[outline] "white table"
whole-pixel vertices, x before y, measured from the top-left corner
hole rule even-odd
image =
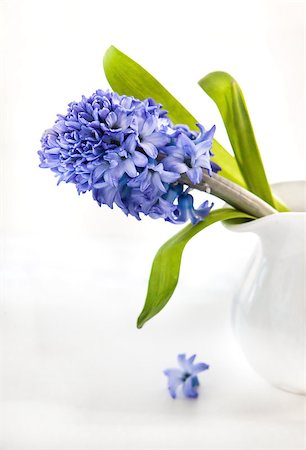
[[[172,300],[161,314],[141,330],[136,330],[135,321],[143,302],[150,263],[155,250],[152,243],[120,242],[116,240],[47,236],[25,237],[7,236],[2,239],[1,295],[1,411],[0,450],[274,450],[305,450],[305,432],[304,398],[278,390],[268,385],[248,365],[233,336],[230,323],[230,306],[233,293],[239,283],[239,267],[245,263],[242,250],[237,248],[237,237],[226,238],[220,226],[214,233],[232,255],[220,262],[213,252],[213,244],[204,247],[201,237],[186,250],[179,287]],[[200,397],[195,401],[182,398],[171,400],[166,389],[166,379],[161,370],[175,365],[178,352],[197,353],[199,360],[209,363],[211,368],[200,376]],[[192,267],[192,261],[198,246],[202,246],[203,266]]]

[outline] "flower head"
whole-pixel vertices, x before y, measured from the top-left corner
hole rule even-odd
[[[177,183],[184,172],[194,184],[201,181],[204,168],[209,174],[217,168],[210,160],[214,127],[207,132],[199,125],[200,133],[190,131],[188,127],[183,125],[173,125],[164,109],[152,99],[141,101],[133,97],[121,96],[114,92],[98,90],[88,98],[83,96],[81,101],[70,103],[66,115],[60,115],[51,129],[46,130],[41,140],[40,167],[51,169],[58,178],[58,182],[74,183],[79,194],[91,191],[93,198],[100,205],[105,204],[112,208],[115,203],[127,215],[131,215],[140,220],[140,213],[155,218],[161,218],[174,223],[182,223],[189,219],[195,223],[209,213],[210,208],[205,202],[198,210],[194,209],[190,195]]]
[[[179,368],[173,368],[167,369],[163,372],[168,378],[168,389],[170,394],[172,398],[176,398],[177,394],[177,390],[180,385],[182,385],[183,394],[189,398],[197,398],[198,394],[197,389],[200,383],[198,379],[197,374],[208,369],[210,367],[205,363],[200,363],[194,364],[194,361],[197,355],[193,355],[187,359],[185,354],[178,354],[178,360]]]

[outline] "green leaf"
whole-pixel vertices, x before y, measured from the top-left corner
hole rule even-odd
[[[137,63],[116,48],[112,46],[106,51],[103,62],[105,74],[112,89],[122,95],[133,96],[141,100],[148,98],[153,98],[156,102],[161,103],[168,112],[170,119],[176,124],[186,124],[192,129],[197,129],[196,125],[197,121],[178,100],[175,99],[169,91],[165,88],[149,73]],[[229,153],[214,139],[212,150],[215,156],[211,159],[216,162],[222,169],[219,173],[223,176],[240,185],[245,186],[243,178],[240,172],[235,158]]]
[[[140,328],[150,319],[161,311],[170,299],[176,287],[178,281],[182,255],[184,248],[191,238],[202,230],[215,222],[229,220],[246,220],[255,219],[251,215],[229,208],[224,208],[211,212],[205,220],[194,226],[190,224],[185,227],[164,244],[158,251],[153,262],[149,282],[147,294],[144,307],[137,321],[137,327]]]
[[[267,179],[262,161],[246,105],[243,94],[236,80],[228,74],[224,72],[214,72],[209,74],[200,80],[199,84],[204,91],[214,100],[220,112],[226,128],[228,136],[235,154],[237,162],[248,189],[274,207],[273,196]]]

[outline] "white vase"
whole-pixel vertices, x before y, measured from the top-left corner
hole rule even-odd
[[[282,198],[293,212],[274,214],[248,223],[237,225],[225,225],[229,229],[236,232],[248,232],[255,233],[258,237],[258,244],[246,270],[240,287],[234,299],[232,317],[235,334],[250,364],[263,378],[276,387],[295,393],[306,394],[306,330],[305,249],[306,227],[306,181],[280,183],[273,186],[273,191]]]

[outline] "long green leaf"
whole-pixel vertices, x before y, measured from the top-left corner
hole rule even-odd
[[[144,307],[137,321],[137,327],[140,328],[150,319],[161,311],[170,299],[176,287],[178,281],[182,255],[184,248],[190,239],[202,230],[215,222],[229,220],[236,220],[240,221],[254,219],[254,217],[242,212],[229,208],[224,208],[211,212],[205,220],[194,226],[190,224],[185,227],[164,244],[158,251],[153,262],[149,282],[147,294]]]
[[[267,179],[262,161],[242,91],[235,79],[225,72],[214,72],[209,74],[200,80],[199,84],[204,91],[212,98],[218,107],[225,125],[238,164],[247,186],[249,190],[273,206],[275,206],[273,200],[272,193]]]
[[[181,103],[177,100],[149,73],[137,63],[116,48],[112,46],[106,51],[103,62],[105,74],[112,89],[122,95],[126,95],[133,96],[142,100],[146,98],[152,98],[157,102],[161,103],[168,112],[170,119],[176,124],[186,124],[192,129],[196,129],[197,120],[191,115]],[[212,158],[222,169],[220,174],[242,186],[246,186],[234,157],[227,152],[216,140],[214,140],[212,150],[215,156]]]

